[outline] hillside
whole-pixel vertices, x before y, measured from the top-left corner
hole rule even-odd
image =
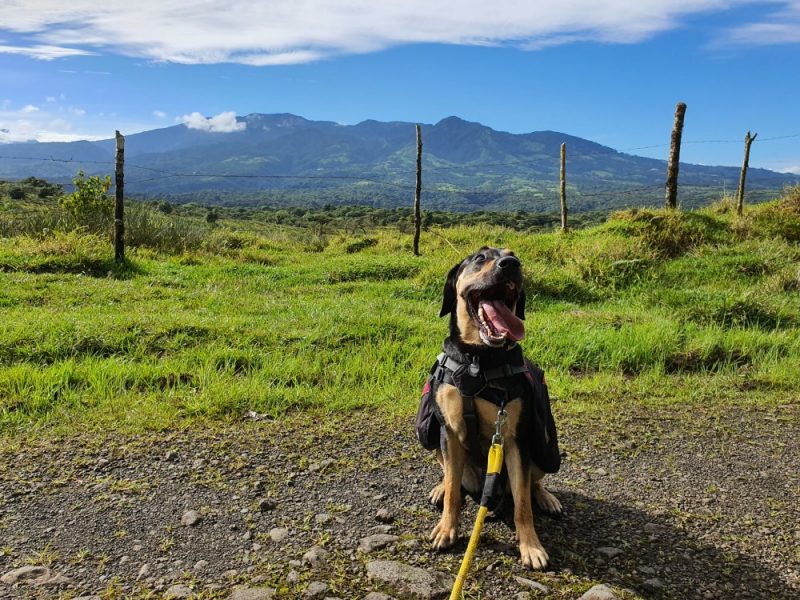
[[[253,114],[238,118],[243,130],[223,133],[198,130],[181,125],[131,135],[126,138],[126,191],[130,194],[186,201],[233,205],[366,204],[383,208],[406,204],[413,193],[415,140],[413,123],[367,121],[351,126],[311,120],[288,114]],[[552,210],[556,196],[560,143],[568,143],[568,191],[575,211],[662,203],[665,162],[624,153],[584,139],[552,131],[512,134],[450,116],[435,124],[422,126],[425,159],[423,169],[425,204],[430,208],[454,210]],[[88,173],[107,173],[113,170],[114,140],[94,142],[8,144],[0,146],[0,178],[17,179],[34,176],[67,183],[80,166]],[[739,168],[685,164],[681,166],[682,202],[689,207],[718,199],[724,191],[736,188]],[[774,191],[797,181],[797,176],[751,168],[747,185],[754,199],[765,199],[764,190]]]

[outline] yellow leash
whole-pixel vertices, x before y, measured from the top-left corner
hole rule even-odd
[[[501,473],[503,464],[503,439],[501,433],[501,428],[507,417],[506,411],[501,407],[495,424],[496,432],[492,439],[492,444],[489,450],[486,479],[480,505],[470,539],[450,596],[450,600],[460,600],[463,586],[470,568],[476,550],[479,542],[482,529],[488,510],[488,505],[494,492],[495,484],[497,477]]]

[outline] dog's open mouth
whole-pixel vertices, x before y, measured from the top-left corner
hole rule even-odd
[[[488,346],[499,347],[505,345],[507,341],[517,342],[524,338],[524,324],[513,312],[518,296],[518,287],[512,282],[506,282],[489,288],[476,290],[470,290],[465,294],[467,307],[471,317],[478,326],[481,340]]]

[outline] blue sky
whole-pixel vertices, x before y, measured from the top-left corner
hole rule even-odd
[[[750,165],[800,173],[800,1],[646,0],[606,0],[452,1],[406,0],[402,3],[360,0],[272,0],[262,6],[245,0],[201,4],[185,0],[97,1],[93,0],[0,0],[0,141],[59,140],[111,137],[115,129],[129,133],[186,122],[195,127],[200,115],[289,112],[311,118],[351,124],[366,119],[435,122],[452,114],[510,132],[557,130],[642,155],[665,159],[675,104],[680,99],[688,104],[682,159],[696,163],[738,165],[741,161],[743,136],[748,129],[759,133]]]

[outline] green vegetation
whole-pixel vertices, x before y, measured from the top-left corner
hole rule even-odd
[[[337,223],[308,221],[305,227],[267,222],[255,213],[241,219],[225,208],[209,223],[204,209],[131,205],[128,210],[129,263],[114,265],[108,234],[94,234],[28,185],[22,199],[11,200],[10,184],[2,184],[0,194],[0,427],[6,433],[102,428],[133,431],[240,419],[248,410],[274,417],[304,411],[374,410],[397,414],[413,413],[425,373],[446,334],[446,323],[436,318],[444,276],[450,266],[481,244],[510,246],[525,260],[529,306],[525,352],[546,369],[558,414],[613,413],[620,404],[712,403],[722,398],[729,405],[794,401],[800,388],[800,235],[800,188],[789,189],[779,200],[749,208],[740,220],[724,202],[698,212],[631,210],[612,215],[604,224],[563,234],[552,232],[535,234],[487,224],[445,227],[432,224],[423,238],[421,259],[410,255],[411,235],[396,225],[343,228]]]

